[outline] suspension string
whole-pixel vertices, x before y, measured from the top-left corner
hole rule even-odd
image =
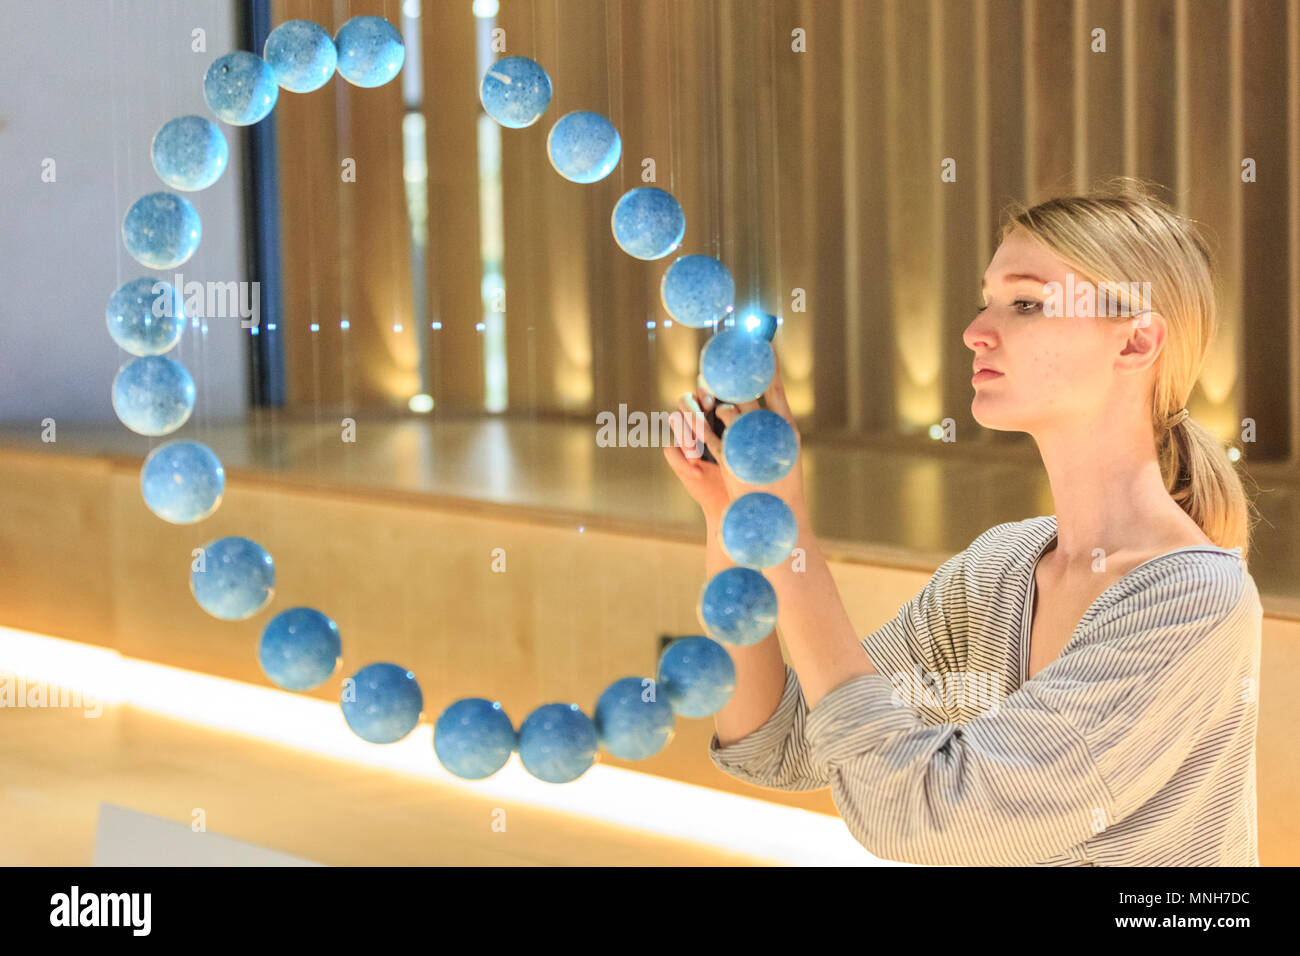
[[[714,257],[721,260],[722,251],[722,201],[720,187],[721,119],[719,113],[720,56],[717,56],[720,11],[719,0],[712,0],[712,14],[709,18],[710,41],[708,49],[714,51],[710,90],[711,125],[713,136],[713,147],[711,153],[711,168],[710,197],[713,214],[713,235]]]
[[[672,27],[672,12],[673,0],[665,0],[666,18],[665,41],[665,58],[668,83],[669,113],[668,135],[669,139],[670,191],[675,194],[675,185],[676,153],[674,147],[674,127],[677,121],[677,102],[674,64],[673,60]]]
[[[779,138],[780,121],[777,61],[778,31],[776,21],[776,7],[772,6],[772,12],[770,56],[772,73],[771,94],[773,176],[774,201],[773,218],[776,285],[775,295],[771,305],[772,314],[780,318],[785,292],[782,277],[783,248],[781,242],[781,233],[780,224],[782,208],[780,198],[780,190],[781,180]]]

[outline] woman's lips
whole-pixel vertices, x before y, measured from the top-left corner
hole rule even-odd
[[[972,378],[972,385],[976,385],[1002,376],[1003,373],[987,369],[975,373]]]

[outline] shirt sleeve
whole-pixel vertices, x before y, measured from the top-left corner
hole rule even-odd
[[[812,764],[805,732],[806,723],[810,713],[794,670],[786,663],[786,680],[782,698],[776,710],[766,723],[745,737],[724,748],[720,747],[716,731],[712,736],[708,752],[716,767],[729,775],[756,785],[773,789],[796,791],[820,789],[831,785],[828,769]]]
[[[956,621],[964,628],[965,606],[963,595],[965,551],[944,562],[922,590],[902,607],[894,618],[861,642],[877,671],[893,675],[900,701],[912,701],[932,724],[946,719],[940,700],[930,695],[921,699],[909,692],[912,685],[918,686],[942,666],[934,663],[930,638],[922,636],[932,631],[940,633],[941,657],[950,660],[953,653],[952,633]],[[794,791],[825,788],[831,784],[827,769],[812,762],[805,733],[809,712],[795,671],[786,663],[786,680],[782,698],[771,718],[754,732],[722,749],[716,733],[710,738],[709,755],[716,767],[731,776],[767,788]]]
[[[926,726],[913,709],[899,705],[887,679],[878,674],[857,676],[829,692],[805,721],[807,759],[816,772],[828,774],[836,805],[854,837],[876,856],[911,863],[949,865],[1025,865],[1052,857],[1121,822],[1163,787],[1209,729],[1241,706],[1239,667],[1249,656],[1249,629],[1259,627],[1259,603],[1242,599],[1246,578],[1238,563],[1189,555],[1137,571],[1124,595],[1109,604],[1074,636],[1080,644],[969,723]]]

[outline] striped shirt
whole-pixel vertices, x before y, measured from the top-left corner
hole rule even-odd
[[[1258,592],[1237,548],[1186,546],[1145,561],[1110,585],[1087,610],[1058,658],[1028,680],[1028,653],[1035,568],[1057,534],[1052,514],[996,525],[944,564],[896,617],[861,642],[878,673],[856,677],[830,691],[810,713],[794,671],[788,665],[780,706],[762,727],[724,749],[714,733],[708,751],[717,768],[758,786],[793,791],[830,788],[835,803],[853,837],[878,858],[933,865],[1174,866],[1258,866],[1255,757],[1262,615]]]

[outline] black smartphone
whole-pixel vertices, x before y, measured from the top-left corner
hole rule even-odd
[[[705,413],[706,420],[715,433],[720,439],[726,427],[725,423],[719,418],[716,411],[717,405],[717,401],[715,398],[713,406]],[[701,460],[715,464],[719,464],[706,445],[701,456]]]

